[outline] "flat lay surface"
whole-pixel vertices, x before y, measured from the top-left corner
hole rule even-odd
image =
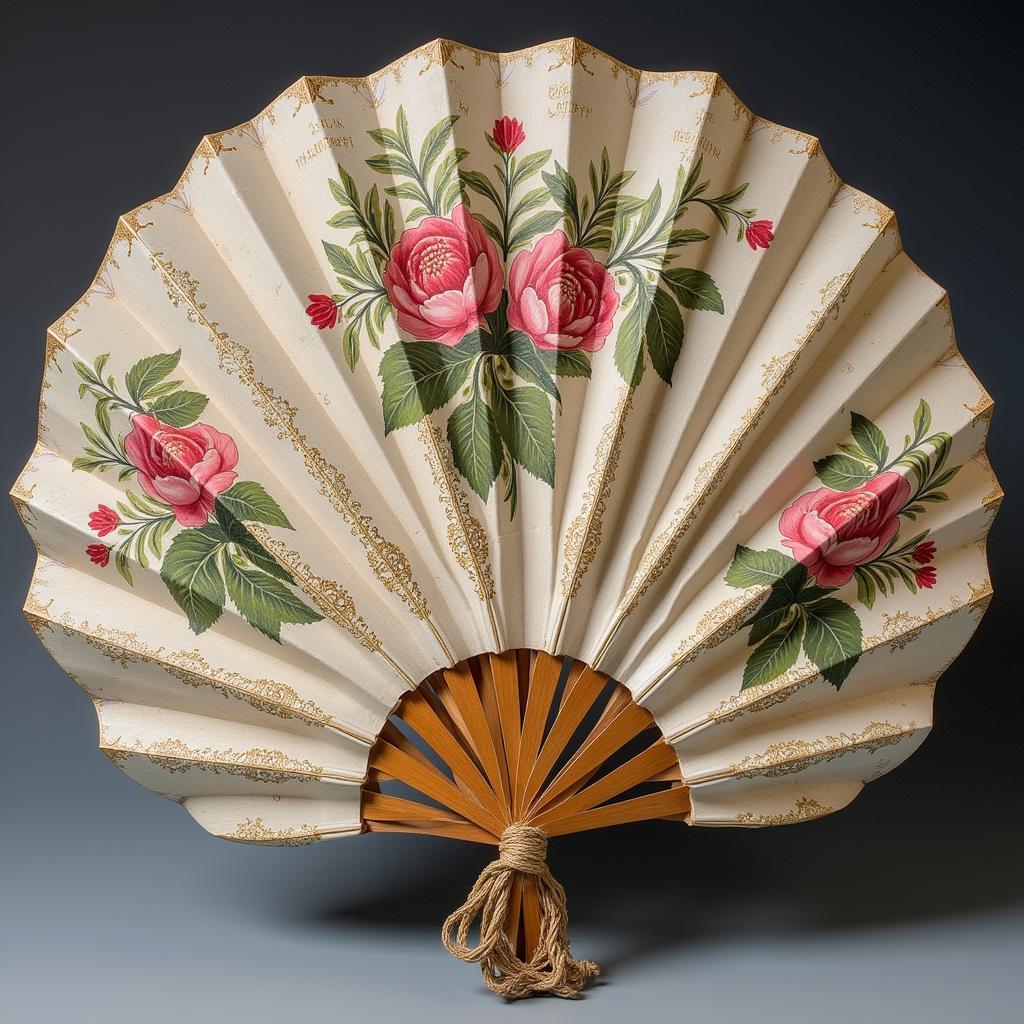
[[[271,1019],[331,1009],[466,1019],[508,1012],[586,1013],[600,1019],[683,1008],[695,1019],[861,1019],[868,1004],[880,1020],[927,1013],[932,1020],[1012,1020],[1012,971],[1022,937],[1022,886],[1013,853],[1020,840],[1018,739],[1021,699],[1012,684],[1018,553],[1013,393],[1021,362],[1011,310],[1017,254],[997,196],[1011,176],[1009,155],[995,142],[1009,122],[1011,86],[992,73],[979,93],[969,71],[983,52],[991,65],[1000,43],[981,32],[889,12],[884,48],[874,46],[880,24],[802,20],[795,4],[784,49],[802,57],[784,64],[775,21],[743,4],[722,4],[715,17],[732,31],[696,30],[680,13],[657,14],[677,38],[567,10],[506,25],[496,12],[473,11],[442,25],[417,11],[386,35],[369,15],[346,13],[343,38],[317,38],[306,25],[269,29],[263,20],[218,4],[201,11],[204,60],[180,60],[199,29],[137,6],[84,15],[69,10],[57,41],[28,8],[16,14],[4,61],[21,143],[4,169],[5,222],[15,243],[3,254],[9,379],[4,464],[12,481],[32,446],[44,330],[89,283],[117,215],[169,189],[200,135],[238,123],[301,74],[366,74],[439,34],[503,51],[574,33],[639,68],[714,68],[763,117],[815,134],[841,178],[896,210],[905,249],[949,294],[961,352],[998,404],[988,454],[1008,496],[987,551],[996,598],[974,639],[938,685],[933,734],[911,761],[874,784],[841,814],[795,827],[762,830],[690,829],[673,822],[652,822],[554,839],[548,860],[568,892],[573,953],[601,963],[605,973],[578,1007],[544,1002],[506,1008],[485,991],[475,970],[449,960],[437,940],[438,928],[489,856],[485,849],[423,836],[377,835],[294,849],[249,848],[213,840],[172,803],[144,794],[97,753],[91,704],[46,656],[19,614],[34,555],[12,509],[5,510],[8,584],[0,598],[8,654],[2,746],[3,996],[23,1020],[100,1019]],[[188,529],[205,524],[211,511],[151,470],[139,447],[139,485]],[[585,353],[600,349],[618,297],[580,255],[578,279],[608,306],[572,343]],[[181,444],[202,428],[229,496],[239,455],[233,439],[193,420],[181,419]],[[508,322],[544,349],[546,313],[512,282]],[[806,517],[834,514],[809,492],[779,522],[783,546],[799,556]],[[740,217],[747,258],[772,243],[770,223],[723,202],[722,217]],[[440,337],[430,303],[407,308],[404,329],[418,338]],[[906,555],[921,593],[935,586],[932,542]],[[807,567],[820,586],[843,587],[852,573],[826,562]],[[499,472],[485,478],[463,457],[457,469],[482,498]],[[512,123],[495,128],[492,149],[509,152],[523,143]],[[885,512],[862,539],[874,552],[892,538]],[[421,226],[409,245],[444,242],[429,218]],[[298,601],[289,623],[315,622],[319,615]],[[911,500],[895,486],[878,494],[895,509]],[[743,820],[747,807],[712,810],[704,817]],[[331,311],[313,303],[307,316],[328,330]],[[499,480],[491,505],[517,500]],[[495,245],[463,226],[483,254]],[[271,638],[281,625],[247,618]],[[137,416],[134,429],[144,446],[147,416]],[[389,296],[414,286],[387,278]],[[543,273],[524,262],[520,280]],[[531,459],[510,446],[505,460]],[[39,79],[40,53],[52,69]]]

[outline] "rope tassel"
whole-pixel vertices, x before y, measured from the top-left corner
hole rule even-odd
[[[479,962],[485,983],[496,993],[508,999],[518,999],[547,992],[564,998],[576,998],[584,985],[600,973],[597,965],[589,961],[578,961],[571,956],[567,930],[567,908],[564,888],[553,877],[546,862],[547,836],[541,829],[518,822],[508,827],[501,836],[498,858],[484,868],[463,905],[449,916],[443,925],[442,940],[449,953],[466,962]],[[540,907],[540,931],[536,948],[528,962],[518,958],[507,931],[508,914],[514,878],[516,871],[534,876]],[[469,931],[479,916],[479,943],[473,948],[467,944]]]

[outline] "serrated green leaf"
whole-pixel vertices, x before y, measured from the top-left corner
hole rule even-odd
[[[814,462],[815,473],[824,485],[838,491],[846,491],[863,485],[874,475],[873,470],[863,462],[844,454],[833,454]]]
[[[377,372],[383,381],[382,404],[386,435],[395,429],[417,422],[427,414],[443,406],[453,398],[464,383],[477,352],[458,346],[453,347],[433,342],[420,341],[412,343],[400,342],[392,345],[384,354]]]
[[[505,334],[508,347],[503,354],[512,372],[521,378],[538,386],[558,402],[561,402],[560,392],[552,377],[551,372],[541,358],[538,350],[528,336],[516,331],[512,331]]]
[[[200,393],[183,390],[159,397],[148,405],[148,411],[162,422],[175,427],[185,427],[197,421],[208,404],[208,398]]]
[[[410,161],[400,154],[395,153],[391,154],[383,154],[369,158],[365,161],[370,168],[382,174],[415,178],[417,173]]]
[[[228,540],[219,526],[210,525],[202,528],[184,530],[172,540],[160,569],[160,574],[172,597],[187,616],[190,628],[197,634],[201,634],[218,620],[223,610],[225,599],[224,583],[219,566],[219,556]]]
[[[125,377],[125,386],[132,400],[139,404],[146,398],[153,387],[174,371],[180,360],[181,352],[180,348],[172,353],[162,353],[141,359],[132,366]]]
[[[678,267],[662,272],[662,278],[682,307],[694,310],[708,310],[724,314],[724,304],[718,288],[711,276],[703,271],[690,268]]]
[[[773,549],[757,550],[738,544],[731,563],[724,577],[725,582],[731,586],[741,588],[763,585],[771,585],[783,579],[790,581],[791,594],[798,593],[806,577],[806,568],[790,556]]]
[[[292,525],[276,501],[269,495],[261,484],[253,481],[238,481],[216,497],[216,504],[224,508],[232,516],[244,522],[255,522],[288,529],[293,529]]]
[[[798,612],[780,629],[768,636],[752,653],[746,663],[742,679],[741,690],[771,682],[792,667],[799,653],[801,641],[804,635],[805,621],[804,616]]]
[[[859,413],[853,412],[851,416],[851,431],[856,442],[865,454],[878,469],[885,465],[888,458],[889,450],[883,433],[872,421]]]
[[[835,598],[828,597],[805,607],[807,624],[803,642],[806,655],[817,666],[823,677],[838,690],[856,664],[862,652],[862,631],[860,621],[855,611],[847,604]]]
[[[476,394],[467,401],[455,407],[447,423],[447,434],[456,466],[482,500],[486,501],[492,486],[498,475],[503,459],[503,447],[492,410]]]
[[[549,372],[555,376],[591,378],[591,364],[586,354],[578,350],[544,350],[538,349],[537,354]]]
[[[499,432],[512,458],[531,474],[553,486],[555,457],[552,414],[549,398],[537,387],[504,388],[498,381],[492,390],[494,405],[493,411]]]
[[[283,623],[308,624],[319,621],[324,617],[308,606],[293,593],[278,579],[254,567],[238,564],[233,558],[224,558],[224,581],[228,595],[239,612],[249,624],[271,639],[280,642],[280,628]]]
[[[684,335],[684,324],[678,307],[669,293],[659,287],[654,294],[652,306],[645,325],[645,338],[652,365],[660,377],[671,386],[673,370],[681,352]]]

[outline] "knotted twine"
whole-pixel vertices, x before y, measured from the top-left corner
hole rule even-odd
[[[567,930],[567,911],[565,891],[546,865],[547,835],[540,829],[521,822],[508,827],[501,836],[498,858],[484,868],[463,905],[449,916],[443,925],[442,940],[449,953],[466,962],[479,962],[485,983],[496,993],[511,1000],[545,992],[565,998],[576,998],[586,982],[600,973],[597,965],[589,961],[578,961],[571,956]],[[540,930],[536,947],[528,963],[519,958],[507,931],[508,910],[516,871],[533,876],[540,904]],[[480,920],[478,944],[473,948],[467,944],[469,931],[478,916]]]

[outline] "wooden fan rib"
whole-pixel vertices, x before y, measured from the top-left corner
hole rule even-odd
[[[498,703],[498,699],[489,657],[485,655],[473,660],[473,672],[492,744],[496,757],[501,783],[501,794],[508,804],[511,800],[507,760],[505,753]]]
[[[518,667],[516,652],[506,652],[498,655],[490,655],[489,660],[496,694],[501,731],[509,780],[510,803],[515,790],[521,731]]]
[[[529,807],[582,720],[600,695],[607,682],[607,677],[583,665],[583,670],[569,680],[553,725],[531,770],[524,792],[524,807]]]
[[[503,794],[504,788],[499,758],[475,681],[468,666],[464,663],[444,672],[446,682],[462,715],[467,730],[499,806],[501,802],[497,794]]]
[[[687,789],[683,785],[670,789],[586,810],[551,823],[546,830],[550,837],[651,819],[680,817],[689,813],[691,808]]]
[[[473,798],[499,821],[507,816],[506,809],[493,791],[473,760],[437,715],[427,700],[415,691],[410,697],[403,712],[404,721],[417,731],[448,765],[456,776],[471,789]]]
[[[542,814],[531,820],[531,824],[546,830],[550,823],[602,804],[641,784],[651,780],[652,775],[663,771],[672,764],[677,764],[677,758],[671,747],[661,740],[652,745],[594,783],[575,794],[553,804]]]
[[[650,714],[635,704],[629,704],[624,708],[601,729],[595,730],[556,776],[535,803],[535,811],[540,811],[558,797],[567,792],[572,785],[584,779],[588,773],[598,770],[608,758],[651,724]]]
[[[505,827],[499,818],[461,791],[429,763],[425,764],[386,742],[378,742],[371,755],[370,767],[384,772],[429,796],[495,836],[499,836]]]
[[[545,652],[537,652],[532,667],[522,729],[516,776],[516,786],[512,809],[514,818],[518,818],[524,810],[526,786],[533,764],[540,748],[562,666],[562,659],[555,658]]]
[[[372,831],[397,831],[416,832],[427,831],[433,834],[494,845],[497,841],[495,836],[457,814],[447,810],[379,792],[364,792],[362,808],[362,817]]]

